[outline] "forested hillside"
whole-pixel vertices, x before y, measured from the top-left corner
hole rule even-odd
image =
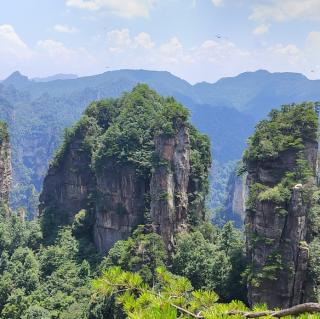
[[[0,233],[0,317],[6,319],[124,319],[197,318],[201,319],[289,317],[290,313],[305,318],[318,318],[317,314],[302,314],[320,310],[320,305],[315,303],[302,305],[285,311],[267,310],[263,302],[275,307],[272,301],[276,293],[291,300],[277,305],[289,307],[304,301],[318,301],[317,289],[318,285],[318,189],[315,181],[317,152],[318,106],[312,103],[285,106],[270,113],[270,118],[259,123],[244,156],[244,163],[237,172],[248,172],[247,182],[250,190],[246,214],[246,244],[243,233],[227,222],[221,229],[208,222],[203,204],[208,191],[208,171],[210,164],[209,140],[189,123],[187,109],[172,98],[163,98],[144,85],[139,85],[119,99],[110,99],[94,102],[87,108],[79,122],[65,133],[64,141],[51,164],[47,174],[42,199],[40,220],[26,221],[22,210],[15,212],[1,208]],[[305,295],[303,299],[296,299],[280,294],[288,285],[280,285],[291,276],[290,268],[294,276],[294,293]],[[259,233],[263,221],[262,214],[284,226],[284,230],[277,231],[275,224],[267,223],[265,231],[271,236],[265,237]],[[309,296],[302,283],[306,278],[311,279],[314,289]],[[105,239],[112,234],[112,246],[101,246]],[[264,252],[269,256],[265,265],[260,258]],[[298,252],[298,258],[288,259],[290,252]],[[298,267],[291,267],[290,261],[299,263]],[[134,216],[140,216],[139,223],[135,222]],[[9,135],[3,129],[5,141]],[[138,194],[146,194],[142,200]],[[138,201],[144,204],[142,211]],[[254,307],[249,310],[247,302]],[[122,221],[131,221],[130,226]]]

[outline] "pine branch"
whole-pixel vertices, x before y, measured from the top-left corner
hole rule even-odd
[[[290,308],[281,310],[273,311],[250,312],[232,310],[227,313],[227,315],[241,315],[245,318],[259,318],[265,316],[269,316],[277,318],[279,318],[287,316],[295,316],[306,313],[313,313],[320,312],[320,304],[318,303],[305,303],[303,304],[297,305]]]
[[[175,308],[181,312],[182,312],[194,318],[199,319],[204,319],[204,317],[198,314],[195,314],[186,309],[176,305],[172,303],[170,303],[171,306]]]

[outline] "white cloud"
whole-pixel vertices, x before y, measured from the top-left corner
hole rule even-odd
[[[146,49],[152,49],[155,45],[155,44],[152,40],[150,34],[149,34],[145,32],[141,32],[136,36],[134,40],[137,45]]]
[[[81,9],[85,9],[93,11],[101,10],[105,10],[110,12],[116,15],[127,18],[140,17],[148,17],[151,9],[155,5],[155,0],[66,0],[66,5],[72,7],[76,7]]]
[[[46,53],[50,58],[59,59],[70,60],[74,54],[74,52],[70,49],[68,49],[63,43],[50,39],[46,39],[48,40],[38,41],[37,43],[37,47],[38,51]]]
[[[164,44],[160,47],[160,51],[168,55],[176,55],[177,53],[181,53],[183,49],[183,47],[180,41],[177,37],[172,37],[168,42]]]
[[[54,31],[62,33],[66,33],[70,34],[74,33],[78,31],[77,28],[66,25],[62,25],[58,24],[53,27]]]
[[[30,58],[32,55],[32,51],[27,45],[19,36],[11,25],[5,24],[7,25],[0,25],[0,54],[3,55],[7,54],[21,59],[26,58]]]
[[[261,25],[260,25],[253,30],[253,34],[255,35],[259,35],[257,36],[267,33],[269,30],[269,25],[263,24]]]
[[[212,3],[216,6],[222,6],[224,2],[224,0],[212,0]]]
[[[308,53],[313,53],[317,55],[319,58],[320,46],[320,32],[313,31],[309,33],[306,40],[306,48]]]
[[[225,38],[221,39],[211,38],[189,47],[178,37],[173,37],[161,43],[157,43],[148,32],[133,33],[128,29],[114,29],[98,39],[99,46],[88,43],[88,47],[70,47],[63,43],[54,39],[44,39],[31,46],[26,44],[10,25],[0,25],[0,76],[2,77],[17,69],[31,76],[44,76],[61,72],[64,73],[91,74],[104,72],[106,65],[112,69],[129,68],[159,70],[167,70],[192,82],[207,80],[212,82],[223,76],[232,76],[245,71],[250,71],[263,68],[272,71],[291,71],[304,73],[311,77],[315,78],[320,76],[320,63],[319,59],[320,45],[320,32],[314,31],[309,33],[304,45],[298,46],[292,43],[279,43],[248,50]]]
[[[111,31],[107,33],[107,44],[109,52],[120,53],[130,50],[143,49],[150,50],[156,46],[149,33],[143,32],[140,33],[134,37],[131,37],[129,29],[117,29]]]
[[[312,31],[314,32],[310,32],[306,40],[305,50],[306,52],[306,57],[308,60],[310,67],[310,72],[312,72],[311,76],[320,78],[319,77],[320,71],[320,62],[319,58],[320,46],[320,32],[318,32]]]
[[[118,30],[113,30],[107,33],[107,44],[110,52],[121,52],[129,48],[132,43],[132,42],[129,29],[116,29]]]
[[[252,13],[249,18],[260,23],[264,24],[268,22],[283,22],[296,19],[307,20],[320,20],[320,0],[273,0],[266,4],[259,4],[254,6]]]

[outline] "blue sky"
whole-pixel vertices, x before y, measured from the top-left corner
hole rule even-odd
[[[4,78],[17,69],[31,78],[59,73],[75,73],[79,75],[90,75],[123,68],[166,70],[193,83],[203,81],[213,82],[222,77],[233,76],[242,72],[264,69],[274,72],[279,71],[301,72],[310,78],[320,78],[320,0],[148,0],[0,0],[0,79]]]

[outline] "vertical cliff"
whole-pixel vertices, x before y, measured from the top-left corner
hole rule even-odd
[[[178,131],[176,135],[172,137],[163,135],[160,135],[155,138],[155,154],[159,160],[154,168],[151,179],[150,187],[151,201],[151,218],[156,228],[163,238],[168,250],[171,250],[174,242],[173,235],[187,225],[188,195],[188,188],[190,172],[190,142],[188,129],[183,125]]]
[[[9,136],[6,123],[0,122],[0,200],[1,204],[6,205],[8,204],[11,185],[12,172],[11,167],[11,150],[9,140]]]
[[[95,216],[94,233],[94,240],[99,250],[105,252],[111,248],[116,241],[129,237],[133,229],[138,225],[144,223],[145,195],[148,190],[144,180],[136,174],[136,168],[132,165],[120,165],[114,160],[109,160],[105,165],[101,172],[97,177],[97,196]]]
[[[280,111],[271,111],[269,119],[259,123],[254,134],[249,141],[249,147],[244,156],[248,174],[247,179],[247,184],[249,188],[249,196],[247,204],[245,224],[246,228],[247,254],[249,264],[248,273],[248,298],[250,304],[265,303],[271,308],[276,307],[288,307],[313,299],[311,284],[308,274],[309,270],[309,244],[313,236],[311,229],[312,224],[311,212],[314,205],[313,194],[316,188],[316,171],[318,148],[317,136],[318,126],[318,120],[314,105],[306,103],[301,105],[284,106]]]
[[[128,238],[138,224],[152,224],[154,230],[161,234],[169,250],[171,250],[175,233],[204,218],[204,203],[208,190],[208,172],[211,162],[208,138],[198,132],[188,121],[188,111],[172,98],[162,98],[144,85],[139,85],[130,93],[126,93],[120,99],[95,102],[91,104],[80,121],[71,129],[66,134],[64,143],[52,163],[45,179],[42,193],[40,197],[40,214],[45,235],[49,237],[59,225],[72,223],[78,212],[85,209],[88,220],[92,221],[91,236],[100,252],[107,252],[117,240]]]

